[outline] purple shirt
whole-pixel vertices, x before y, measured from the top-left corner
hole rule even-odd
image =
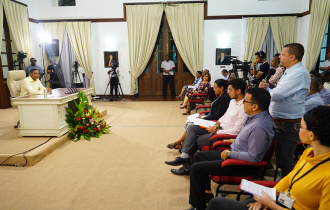
[[[254,115],[247,118],[244,126],[239,134],[235,140],[231,145],[231,158],[236,159],[252,162],[261,162],[265,156],[270,146],[273,139],[274,135],[273,125],[271,116],[269,115],[267,111],[265,111]]]

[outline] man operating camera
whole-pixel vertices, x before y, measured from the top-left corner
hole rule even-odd
[[[79,65],[78,61],[75,61],[72,69],[73,84],[74,84],[76,88],[82,88],[84,87],[83,84],[84,79],[85,75],[84,69]]]
[[[118,96],[118,91],[119,77],[118,79],[119,73],[119,62],[118,64],[115,60],[114,62],[112,62],[110,69],[108,72],[110,79],[110,91],[111,97],[110,101],[113,101],[113,90],[115,90],[115,100]]]

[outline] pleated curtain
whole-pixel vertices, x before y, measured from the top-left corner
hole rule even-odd
[[[201,71],[203,67],[203,44],[204,22],[204,4],[200,3],[195,3],[191,4],[180,4],[170,5],[165,7],[165,11],[166,15],[173,38],[179,52],[185,64],[193,75],[195,75],[196,71]]]
[[[15,46],[18,51],[22,51],[26,53],[27,53],[27,59],[23,59],[25,66],[29,66],[29,59],[32,57],[31,42],[29,24],[29,20],[28,9],[27,7],[11,1],[7,0],[3,0],[3,5],[8,24],[10,32],[11,37]]]
[[[326,25],[328,21],[329,17],[330,7],[330,0],[313,0],[312,2],[310,18],[310,23],[308,35],[308,39],[306,55],[306,67],[309,71],[314,70],[317,61],[319,56],[325,32]]]
[[[65,22],[53,22],[51,23],[39,23],[40,30],[42,34],[46,34],[45,33],[50,35],[52,39],[58,39],[59,41],[59,56],[52,57],[56,60],[57,64],[58,63],[60,55],[61,55],[61,49],[65,27],[66,26]],[[46,43],[42,43],[43,47],[44,57],[44,66],[46,70],[47,68],[47,66],[50,65],[50,58],[51,57],[47,56],[45,46]]]
[[[130,94],[133,95],[137,93],[137,79],[143,72],[145,68],[148,63],[154,48],[160,26],[161,21],[163,12],[163,5],[126,5],[126,15],[128,31],[129,55],[130,68],[131,82],[131,87]]]
[[[278,54],[279,53],[281,53],[284,46],[285,45],[290,43],[294,43],[296,38],[296,16],[291,16],[287,17],[271,17],[270,20],[270,24],[274,39]]]
[[[78,61],[80,65],[85,71],[85,73],[90,82],[89,85],[90,88],[94,88],[94,96],[95,94],[95,86],[93,73],[92,68],[91,46],[91,22],[89,21],[81,21],[77,22],[66,22],[66,29],[71,42],[72,47],[74,51]]]
[[[255,53],[259,51],[260,51],[261,48],[265,38],[268,28],[270,20],[270,17],[253,17],[248,19],[247,36],[245,53],[244,58],[244,60],[250,61],[254,60]]]

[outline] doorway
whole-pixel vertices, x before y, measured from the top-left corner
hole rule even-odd
[[[139,95],[144,96],[155,96],[162,95],[163,83],[162,73],[161,68],[161,64],[165,59],[165,55],[169,55],[170,59],[175,63],[174,80],[175,94],[178,95],[181,91],[183,85],[192,84],[194,80],[194,75],[192,75],[184,63],[177,49],[170,29],[166,18],[166,14],[163,12],[162,22],[159,31],[157,39],[154,50],[148,63],[144,71],[140,76],[138,80],[139,88]],[[167,94],[170,95],[170,89],[168,84],[168,89]]]

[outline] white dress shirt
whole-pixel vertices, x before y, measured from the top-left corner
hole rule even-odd
[[[35,82],[30,76],[22,80],[21,89],[21,91],[20,96],[24,96],[33,94],[36,95],[42,95],[44,92],[45,87],[41,84],[40,80],[38,78]]]
[[[165,70],[171,70],[174,66],[175,68],[175,65],[173,61],[169,60],[168,62],[165,60],[164,60],[161,65],[161,69],[162,68]],[[170,71],[170,74],[173,75],[174,75],[174,71]],[[163,75],[168,75],[168,73],[163,72]]]
[[[238,135],[243,127],[245,122],[248,115],[245,113],[244,108],[243,99],[238,102],[234,99],[233,98],[230,102],[229,106],[225,114],[219,119],[220,125],[222,129],[217,131],[217,134],[225,134]]]

